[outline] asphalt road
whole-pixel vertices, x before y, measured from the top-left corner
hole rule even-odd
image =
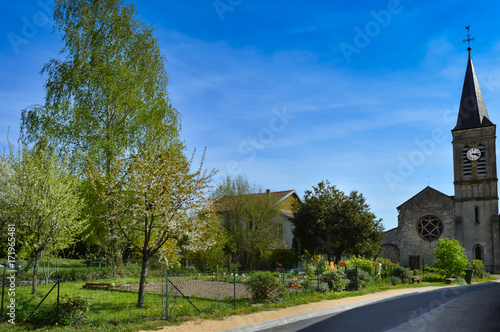
[[[335,331],[374,331],[389,331],[393,332],[408,331],[432,331],[447,332],[466,331],[470,332],[485,331],[500,331],[500,283],[487,283],[455,287],[449,287],[414,295],[407,295],[378,302],[339,313],[331,314],[265,329],[259,331],[285,332],[294,331],[308,332]]]

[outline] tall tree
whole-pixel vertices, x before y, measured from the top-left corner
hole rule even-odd
[[[381,218],[377,220],[375,215],[370,210],[363,195],[353,190],[348,196],[327,181],[323,181],[311,190],[305,191],[304,203],[295,205],[293,209],[294,215],[293,221],[294,225],[294,248],[302,250],[306,250],[327,255],[329,259],[333,257],[337,263],[343,255],[360,255],[368,257],[377,256],[382,250],[383,228],[381,224]]]
[[[96,190],[113,208],[110,212],[110,219],[115,220],[122,234],[134,248],[140,252],[142,259],[140,282],[137,306],[143,307],[148,266],[150,259],[165,248],[165,244],[178,246],[190,245],[191,249],[201,246],[208,246],[199,241],[202,237],[206,225],[205,218],[199,218],[199,213],[208,213],[209,203],[206,191],[209,187],[209,183],[216,171],[209,172],[202,170],[203,160],[198,170],[192,171],[193,158],[187,160],[178,150],[177,146],[166,147],[162,142],[152,138],[149,145],[137,154],[117,158],[113,176],[109,177],[103,176],[96,167],[89,171],[91,178],[96,185]],[[119,180],[109,181],[110,178]]]
[[[236,253],[243,269],[255,269],[265,250],[279,246],[282,240],[282,236],[279,230],[282,222],[279,217],[280,213],[279,206],[277,205],[278,199],[272,195],[264,193],[262,189],[255,185],[250,184],[247,178],[241,175],[233,179],[228,176],[223,183],[218,185],[213,195],[217,208],[218,212],[221,216],[223,224],[229,232],[236,249]]]
[[[66,163],[57,159],[54,152],[40,146],[32,150],[24,146],[16,153],[11,150],[10,154],[1,157],[0,177],[2,184],[7,184],[2,188],[0,218],[4,222],[11,222],[16,225],[16,238],[21,244],[21,253],[33,259],[33,267],[32,294],[36,292],[39,261],[43,252],[49,252],[67,248],[84,229],[86,222],[81,215],[83,204],[77,192],[78,184],[74,177],[69,174]]]
[[[60,52],[66,59],[52,59],[42,68],[42,74],[47,75],[45,104],[26,108],[22,113],[21,128],[27,142],[48,141],[70,157],[71,165],[82,173],[89,161],[107,178],[116,173],[113,169],[116,156],[136,153],[148,142],[151,134],[168,141],[177,139],[180,129],[179,114],[170,103],[167,89],[168,77],[157,41],[153,34],[154,28],[139,21],[135,7],[122,0],[55,0],[54,18],[56,30],[61,34],[64,46]],[[93,214],[93,227],[102,231],[113,229],[113,225],[99,217],[113,206],[102,206],[97,196],[87,193],[87,204],[93,208],[89,209]],[[116,234],[109,237],[92,237],[96,239],[108,239],[116,242]]]

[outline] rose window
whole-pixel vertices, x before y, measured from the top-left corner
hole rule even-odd
[[[418,222],[417,226],[417,230],[420,236],[424,239],[430,241],[438,239],[442,233],[443,229],[443,225],[441,221],[436,217],[432,215],[428,215],[421,218]]]

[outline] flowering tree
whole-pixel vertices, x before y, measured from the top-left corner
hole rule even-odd
[[[68,173],[65,162],[57,159],[53,151],[49,148],[39,147],[32,150],[23,145],[16,154],[11,148],[10,154],[0,157],[0,182],[2,186],[0,198],[0,219],[4,224],[11,223],[16,225],[17,240],[22,246],[21,254],[30,257],[33,261],[32,294],[36,293],[39,262],[43,253],[64,249],[75,242],[76,238],[86,227],[86,222],[81,215],[83,204],[77,193],[77,180]]]
[[[178,248],[182,245],[189,244],[191,248],[199,246],[205,227],[205,219],[198,217],[199,213],[208,211],[209,203],[206,192],[209,188],[209,183],[215,172],[202,170],[203,158],[198,171],[191,172],[194,154],[190,160],[186,159],[179,149],[179,145],[173,144],[165,144],[165,140],[156,141],[152,139],[148,147],[136,154],[126,157],[117,158],[114,170],[115,174],[111,177],[105,177],[95,168],[89,171],[97,192],[103,197],[111,208],[110,218],[117,224],[122,234],[131,245],[139,251],[142,258],[142,264],[137,307],[144,307],[145,286],[149,261],[155,255],[163,253],[164,258],[169,256],[164,253],[166,246],[171,251],[174,243]],[[118,179],[111,182],[107,179]]]

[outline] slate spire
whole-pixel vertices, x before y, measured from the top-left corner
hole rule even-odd
[[[452,130],[459,130],[490,126],[494,125],[490,120],[488,114],[483,98],[476,75],[472,61],[470,51],[470,45],[468,48],[469,53],[467,66],[460,104],[456,127]]]

